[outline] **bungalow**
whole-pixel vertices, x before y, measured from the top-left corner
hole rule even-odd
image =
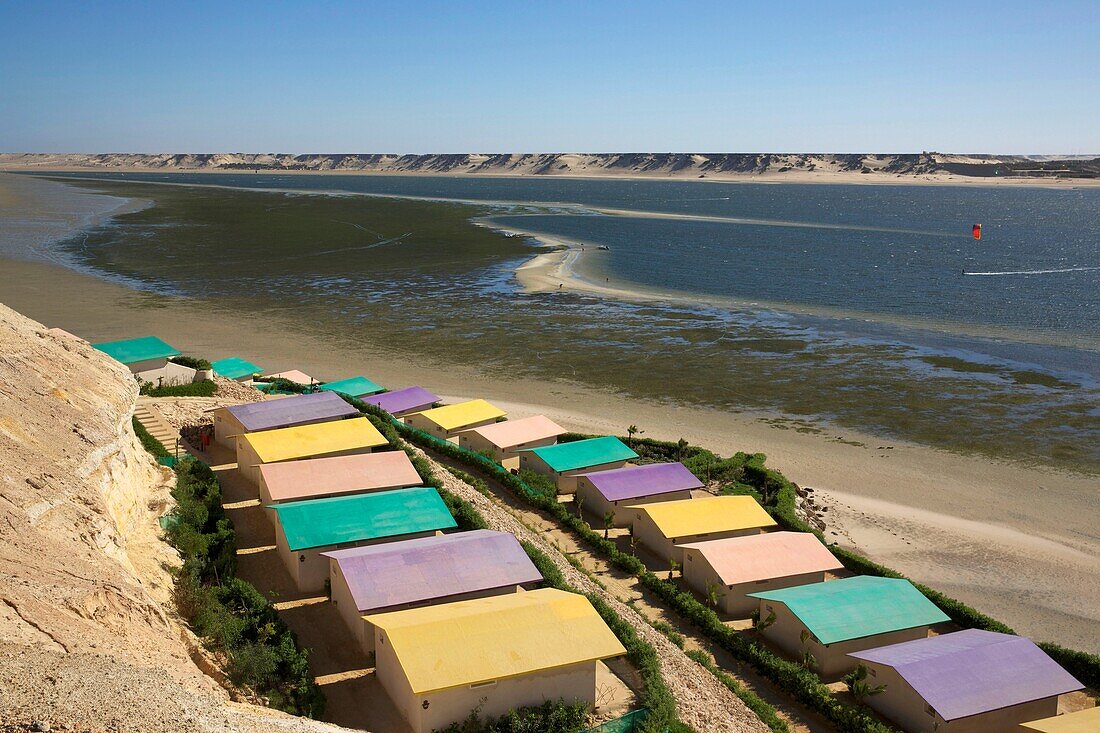
[[[379,453],[361,454],[266,464],[259,467],[259,495],[263,505],[277,505],[285,502],[388,490],[422,485],[422,479],[404,451],[385,451]],[[273,510],[266,511],[273,523],[276,517]]]
[[[543,578],[513,534],[489,530],[470,531],[322,553],[330,560],[331,598],[351,632],[367,654],[375,651],[375,627],[363,618],[364,614],[373,614],[510,593],[534,589]]]
[[[373,449],[388,445],[387,441],[364,416],[351,419],[317,423],[243,434],[238,441],[237,450],[238,472],[257,488],[260,480],[259,465],[312,458],[371,453]]]
[[[520,468],[548,476],[555,480],[559,494],[574,494],[577,486],[577,476],[584,473],[620,468],[628,461],[638,457],[636,453],[617,438],[608,436],[570,442],[539,448],[527,449],[520,452]]]
[[[690,587],[706,598],[714,588],[718,598],[718,607],[722,612],[740,617],[746,617],[759,607],[759,601],[747,595],[752,592],[824,582],[826,573],[842,569],[842,565],[813,533],[780,531],[747,536],[713,540],[683,545],[683,577]]]
[[[326,383],[318,388],[323,391],[344,394],[356,399],[384,392],[385,388],[362,376],[349,378]]]
[[[299,590],[305,592],[321,591],[329,577],[329,560],[321,554],[346,547],[369,545],[428,536],[458,526],[437,491],[432,488],[417,487],[382,492],[285,503],[269,506],[277,513],[276,546],[279,555]]]
[[[656,463],[577,475],[576,496],[578,503],[598,516],[614,514],[614,526],[621,527],[630,526],[633,512],[626,511],[626,506],[691,498],[691,491],[703,488],[703,484],[681,463]]]
[[[422,412],[407,414],[403,420],[411,426],[441,439],[450,440],[456,438],[459,432],[494,423],[505,418],[506,413],[483,399],[469,401],[431,409]]]
[[[907,580],[866,576],[857,576],[826,582],[749,594],[758,599],[763,636],[793,656],[811,655],[816,663],[816,671],[824,677],[844,673],[856,668],[857,662],[848,654],[889,644],[925,638],[931,626],[949,621],[948,617]]]
[[[459,445],[471,451],[485,453],[492,456],[493,460],[503,465],[508,461],[515,464],[507,467],[519,467],[519,449],[547,446],[555,444],[559,436],[565,434],[566,430],[545,416],[540,415],[526,418],[501,422],[465,431],[459,434]]]
[[[93,347],[128,367],[139,381],[159,385],[186,384],[194,381],[195,370],[169,361],[171,357],[181,356],[181,352],[159,338],[151,336],[93,344]]]
[[[365,620],[375,626],[376,676],[414,733],[428,733],[466,719],[474,709],[484,718],[496,718],[518,707],[538,705],[549,699],[595,705],[597,664],[602,660],[623,655],[626,651],[585,597],[551,588],[368,616]]]
[[[377,395],[364,397],[362,401],[380,408],[398,418],[414,413],[430,409],[435,404],[440,401],[440,397],[423,388],[414,386]]]
[[[1027,721],[1056,714],[1060,695],[1082,689],[1083,685],[1056,663],[1029,639],[976,629],[967,630],[857,652],[849,654],[868,670],[868,682],[874,686],[884,686],[882,692],[865,698],[868,705],[909,733],[962,733],[991,732],[1014,733]]]
[[[673,560],[683,566],[684,556],[682,545],[708,540],[758,534],[767,528],[776,526],[776,521],[750,496],[730,496],[724,495],[629,506],[625,507],[630,517],[633,537],[646,549],[662,560]]]
[[[244,383],[251,383],[256,375],[262,372],[263,368],[240,357],[229,357],[212,362],[211,366],[216,374],[228,379]]]
[[[1019,725],[1019,733],[1030,733],[1035,730],[1044,733],[1095,733],[1100,730],[1100,706],[1085,709],[1074,712],[1024,723]]]
[[[324,393],[298,396],[234,405],[209,410],[214,426],[214,439],[216,443],[235,451],[237,447],[238,437],[248,433],[337,420],[359,416],[359,412],[337,395]]]

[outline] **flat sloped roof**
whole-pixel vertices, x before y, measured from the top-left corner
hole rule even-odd
[[[478,434],[498,448],[505,449],[533,441],[560,436],[568,431],[541,414],[530,417],[516,420],[510,420],[474,428],[466,432]]]
[[[686,549],[697,550],[716,572],[724,584],[732,585],[840,569],[844,567],[813,533],[781,531],[748,536],[713,540],[682,545]]]
[[[746,594],[752,597],[784,603],[791,611],[821,643],[827,644],[944,622],[950,619],[907,580],[866,576],[857,576],[847,578],[770,591]]]
[[[420,408],[428,408],[440,400],[439,396],[423,388],[414,386],[381,394],[364,397],[362,401],[368,404],[374,405],[390,413],[403,412]]]
[[[341,497],[325,498],[271,505],[267,508],[275,510],[282,530],[292,551],[335,545],[344,543],[379,539],[453,528],[458,526],[435,488],[419,487]]]
[[[1082,689],[1083,685],[1055,662],[1030,640],[1022,637],[973,629],[851,653],[851,657],[892,667],[945,720],[953,720]]]
[[[307,386],[313,384],[315,380],[309,375],[299,370],[290,370],[266,375],[265,378],[280,378],[302,385]]]
[[[776,526],[775,520],[750,496],[708,496],[698,498],[677,500],[629,507],[646,513],[666,538],[676,538],[692,536],[700,534]]]
[[[610,502],[702,488],[703,483],[680,462],[648,464],[583,474],[603,497]]]
[[[326,383],[319,388],[323,391],[341,393],[357,398],[366,395],[370,395],[384,392],[385,388],[377,384],[368,378],[359,376],[349,378]]]
[[[1095,733],[1100,730],[1100,706],[1066,714],[1020,724],[1022,727],[1044,733]]]
[[[229,379],[237,379],[258,374],[262,372],[263,368],[240,357],[230,357],[222,359],[210,363],[215,373]]]
[[[265,400],[226,407],[225,409],[248,431],[259,431],[285,427],[328,419],[335,420],[359,414],[357,410],[334,393],[316,393],[314,394],[292,396],[275,400]]]
[[[584,596],[550,588],[369,616],[364,617],[385,632],[413,692],[417,694],[540,672],[583,662],[605,659],[625,654],[625,649]]]
[[[513,534],[488,530],[475,530],[445,535],[414,539],[386,544],[338,550],[322,553],[338,563],[359,611],[366,612],[408,603],[415,603],[464,594],[538,582],[543,578]]]
[[[481,422],[498,419],[506,416],[505,412],[483,399],[477,399],[427,410],[418,414],[433,422],[444,430],[449,431],[468,426]]]
[[[303,458],[366,448],[374,448],[387,445],[387,441],[365,417],[359,417],[242,434],[239,438],[251,445],[262,463],[266,463]]]
[[[622,461],[627,461],[639,457],[636,453],[616,437],[606,436],[575,441],[537,448],[527,449],[542,460],[553,470],[557,472],[569,471]]]
[[[361,454],[263,464],[259,469],[273,501],[290,501],[315,497],[418,486],[422,485],[422,479],[404,451],[396,450],[367,454]]]
[[[154,335],[136,338],[92,344],[96,349],[124,364],[129,364],[149,360],[179,356],[181,352]]]

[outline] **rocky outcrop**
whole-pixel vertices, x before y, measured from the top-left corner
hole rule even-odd
[[[47,723],[56,729],[136,731],[253,730],[287,727],[296,730],[340,730],[251,706],[232,704],[227,693],[191,660],[202,655],[192,634],[177,620],[171,605],[171,568],[179,562],[172,548],[160,539],[158,520],[169,506],[171,473],[153,462],[138,443],[131,424],[138,386],[127,370],[79,339],[47,329],[0,304],[0,704],[0,722],[14,729]]]
[[[800,173],[908,176],[940,174],[968,177],[1100,178],[1100,157],[1081,157],[958,155],[925,152],[896,154],[762,153],[633,153],[441,154],[406,155],[386,154],[256,154],[234,153],[179,154],[0,154],[0,169],[80,169],[268,171],[337,171],[373,173],[409,173],[511,175],[637,176],[730,179],[752,176]]]

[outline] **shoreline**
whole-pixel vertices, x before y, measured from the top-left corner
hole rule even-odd
[[[792,171],[757,173],[712,173],[703,177],[693,174],[627,174],[616,172],[525,173],[510,171],[459,171],[451,172],[427,171],[259,169],[165,168],[126,166],[111,167],[62,165],[34,166],[0,164],[0,172],[23,173],[46,175],[53,173],[119,173],[287,175],[431,177],[601,180],[694,182],[703,183],[748,183],[775,185],[786,183],[806,184],[851,185],[1032,187],[1048,189],[1068,189],[1100,187],[1100,178],[1072,178],[990,177],[967,176],[943,173],[927,174],[901,174]]]
[[[267,321],[262,314],[245,314],[212,302],[136,291],[53,265],[9,260],[4,267],[17,276],[0,285],[0,300],[32,318],[94,340],[157,333],[186,352],[213,358],[236,354],[257,362],[270,371],[298,368],[324,381],[361,373],[393,388],[419,383],[451,399],[485,397],[516,418],[543,413],[571,431],[620,435],[630,423],[640,425],[645,436],[675,441],[681,437],[725,456],[737,451],[767,453],[769,464],[803,487],[811,487],[827,523],[826,536],[1005,621],[1024,634],[1093,652],[1100,651],[1095,629],[1100,620],[1100,581],[1100,555],[1094,520],[1100,511],[1096,476],[1048,468],[1023,466],[835,428],[808,434],[760,412],[730,412],[629,398],[562,380],[493,379],[469,367],[443,364],[429,357],[388,352],[383,344],[337,343],[311,332],[307,324]],[[1066,589],[1080,589],[1067,603]]]

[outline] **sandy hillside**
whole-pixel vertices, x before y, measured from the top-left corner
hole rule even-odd
[[[138,442],[129,423],[138,390],[127,371],[81,341],[47,332],[45,328],[0,304],[0,582],[0,729],[59,729],[101,731],[271,731],[336,731],[341,729],[230,701],[228,694],[200,670],[191,656],[203,661],[193,639],[174,616],[169,599],[171,580],[166,568],[178,562],[173,550],[159,539],[157,519],[169,504],[169,473],[151,461]]]

